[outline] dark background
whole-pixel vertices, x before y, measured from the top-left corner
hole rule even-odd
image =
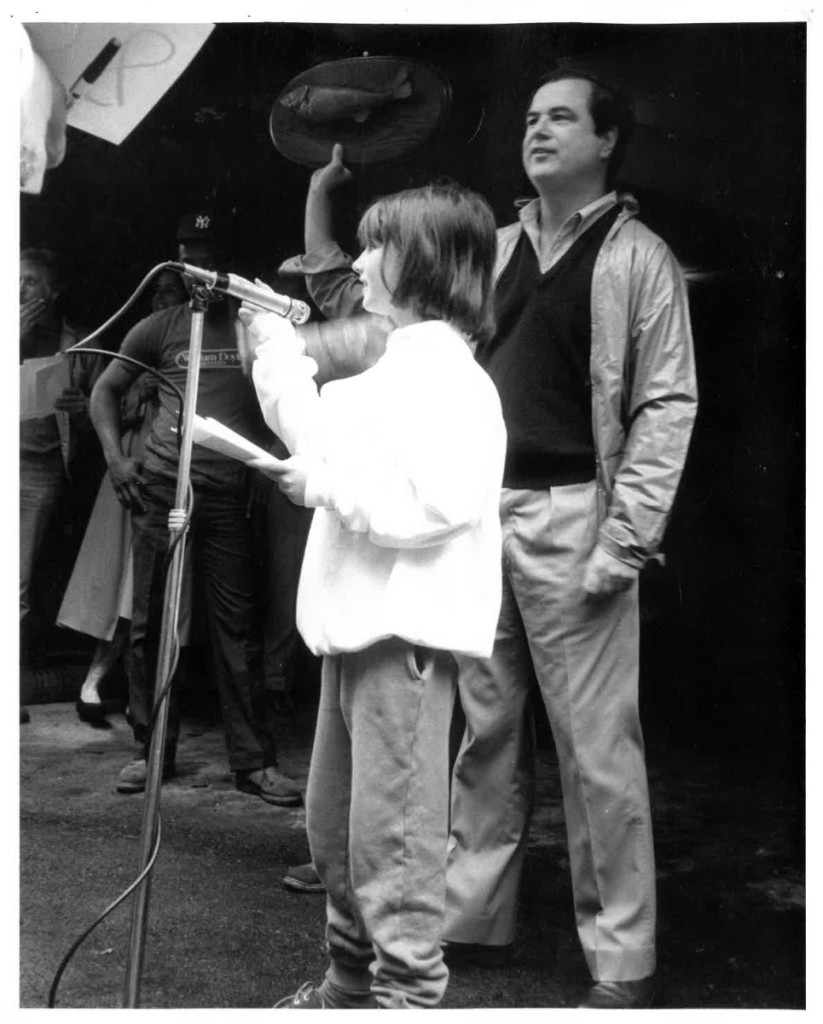
[[[66,253],[73,272],[67,311],[75,321],[95,327],[122,303],[150,267],[174,255],[174,228],[181,214],[207,202],[230,223],[237,269],[273,281],[280,261],[302,250],[302,210],[310,169],[285,161],[268,138],[268,118],[274,99],[293,77],[316,63],[371,53],[420,61],[437,70],[452,85],[452,111],[426,144],[397,166],[360,168],[350,215],[339,227],[345,240],[359,208],[375,195],[447,175],[485,194],[502,224],[513,218],[512,202],[530,190],[519,163],[523,113],[534,79],[560,62],[590,69],[634,95],[639,123],[621,178],[641,200],[641,217],[667,240],[688,270],[701,402],[691,453],[665,544],[667,565],[644,572],[642,701],[648,739],[747,762],[785,780],[788,796],[801,793],[804,750],[803,636],[804,412],[806,33],[805,24],[420,26],[271,25],[218,25],[187,71],[119,148],[70,128],[67,160],[47,175],[42,195],[21,198],[21,245],[45,245]],[[71,543],[59,545],[69,570]],[[114,330],[107,344],[115,347],[122,332]]]

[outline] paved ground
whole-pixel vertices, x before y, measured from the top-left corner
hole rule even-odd
[[[803,838],[800,796],[761,766],[726,764],[710,756],[649,746],[649,762],[655,814],[660,906],[660,1007],[800,1008],[804,1006],[804,923]],[[291,895],[280,886],[285,867],[307,858],[303,810],[276,809],[233,789],[219,727],[189,721],[179,749],[179,777],[163,787],[162,848],[153,878],[141,1006],[167,1008],[264,1007],[323,970],[323,897]],[[77,936],[130,882],[136,867],[143,797],[116,794],[115,774],[131,754],[130,734],[121,713],[112,715],[109,730],[80,724],[70,703],[33,704],[30,723],[21,727],[20,875],[21,926],[20,1007],[44,1007],[60,959]],[[444,1007],[573,1007],[588,982],[574,932],[562,818],[553,755],[545,743],[540,758],[540,799],[530,843],[513,964],[505,969],[462,967],[453,969]],[[121,1005],[131,910],[122,906],[85,941],[65,972],[56,1000],[59,1007],[116,1007]],[[305,784],[313,723],[312,708],[304,707],[283,727],[283,769]]]

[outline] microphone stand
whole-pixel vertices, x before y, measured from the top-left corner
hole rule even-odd
[[[139,854],[139,875],[144,872],[151,858],[158,832],[163,761],[171,686],[166,686],[174,661],[185,550],[185,530],[182,525],[189,489],[193,423],[198,390],[204,316],[208,303],[209,289],[199,284],[193,284],[189,304],[192,311],[189,354],[183,409],[182,430],[174,508],[169,514],[169,545],[175,544],[166,580],[154,696],[155,707],[165,686],[165,692],[160,700],[151,734]],[[140,983],[144,958],[151,876],[149,872],[135,890],[123,1002],[125,1008],[139,1007]]]

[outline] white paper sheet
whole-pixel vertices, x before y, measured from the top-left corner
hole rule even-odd
[[[68,359],[61,356],[53,356],[25,360],[20,366],[20,420],[46,416],[54,413],[54,404],[56,399],[70,384]]]
[[[213,418],[195,415],[193,419],[192,440],[196,443],[243,462],[247,463],[253,459],[265,460],[267,466],[261,468],[277,469],[285,466],[284,462],[272,456],[264,450]]]

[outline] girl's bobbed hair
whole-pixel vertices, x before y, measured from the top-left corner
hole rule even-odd
[[[421,320],[438,319],[450,322],[468,338],[481,342],[488,340],[494,332],[492,281],[496,252],[496,230],[494,216],[487,202],[477,194],[453,183],[439,183],[400,192],[377,200],[365,211],[358,228],[358,240],[364,248],[392,249],[397,261],[398,278],[391,298],[397,306],[412,309]]]

